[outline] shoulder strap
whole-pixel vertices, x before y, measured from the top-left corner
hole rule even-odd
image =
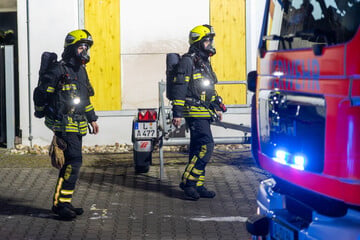
[[[59,60],[60,69],[62,73],[63,74],[67,74],[68,73],[67,68],[65,65],[65,63],[61,60],[60,62]]]
[[[195,54],[196,53],[190,53],[192,54],[188,53],[184,53],[186,54],[182,55],[182,58],[186,57],[190,58],[195,62],[197,58]]]
[[[61,60],[61,61],[58,62],[58,64],[61,74],[60,73],[60,78],[58,79],[57,86],[60,89],[62,89],[62,87],[69,78],[70,77],[68,69],[65,65],[65,62]]]
[[[88,91],[89,96],[94,96],[95,92],[94,93],[94,89],[91,84],[86,70],[84,66],[80,66],[84,72],[86,77],[85,82],[85,84],[80,81],[78,83],[86,87]],[[73,70],[66,66],[66,64],[62,61],[61,61],[62,63],[64,72],[62,73],[66,76],[69,77],[69,72],[73,72],[74,74]]]
[[[182,57],[182,58],[187,57],[185,58],[190,58],[192,61],[192,69],[194,70],[196,65],[198,62],[198,58],[195,53],[190,53],[192,54],[188,53],[185,53]]]

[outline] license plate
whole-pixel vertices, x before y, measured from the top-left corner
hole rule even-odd
[[[270,239],[279,240],[295,240],[295,235],[294,231],[278,223],[273,221],[272,224],[272,229],[271,236],[272,238]]]
[[[157,136],[157,126],[156,122],[135,122],[134,124],[135,138],[140,139],[156,138]]]

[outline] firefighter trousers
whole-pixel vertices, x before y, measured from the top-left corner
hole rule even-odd
[[[67,144],[67,146],[64,152],[65,161],[64,165],[60,170],[57,183],[55,188],[55,192],[53,198],[53,206],[60,206],[65,203],[71,203],[75,187],[77,181],[79,176],[79,172],[82,164],[82,136],[78,133],[67,132],[66,135],[60,132],[55,134],[60,138],[64,139]]]
[[[186,122],[190,131],[189,161],[186,167],[182,176],[182,181],[185,186],[203,186],[205,179],[205,168],[210,159],[213,152],[214,146],[214,142],[210,126],[211,122],[211,119],[193,118],[186,118]]]

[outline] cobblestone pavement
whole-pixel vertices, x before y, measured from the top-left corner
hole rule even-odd
[[[158,161],[154,154],[154,163],[147,174],[135,174],[132,164],[132,154],[119,154],[91,156],[84,155],[84,162],[92,160],[94,164],[84,164],[82,169],[73,200],[73,205],[84,207],[85,213],[72,221],[62,221],[50,212],[51,200],[58,173],[56,169],[49,167],[0,167],[0,239],[16,240],[21,239],[31,240],[72,239],[76,240],[83,239],[150,239],[207,239],[233,239],[248,240],[251,236],[246,232],[245,225],[246,218],[256,212],[256,192],[260,180],[266,178],[265,173],[255,167],[247,149],[230,152],[215,151],[212,162],[207,165],[207,173],[206,186],[210,189],[216,191],[217,195],[214,199],[201,199],[197,201],[184,200],[183,193],[178,186],[181,175],[187,160],[185,154],[177,154],[165,155],[165,178],[160,182],[159,175],[160,171]]]

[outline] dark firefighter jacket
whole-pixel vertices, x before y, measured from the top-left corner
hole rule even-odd
[[[94,96],[94,92],[89,81],[85,67],[83,65],[75,66],[70,63],[59,62],[51,66],[49,70],[39,78],[39,85],[35,88],[34,93],[35,115],[40,116],[45,116],[45,125],[50,129],[56,132],[74,132],[83,135],[87,134],[87,123],[94,121],[98,118],[95,113],[94,108],[90,102],[90,96]]]
[[[185,54],[181,59],[176,76],[174,80],[175,95],[172,103],[173,107],[173,117],[211,118],[214,114],[214,110],[219,110],[218,107],[211,105],[217,95],[215,88],[215,84],[217,83],[217,78],[207,57],[200,57],[198,53],[194,52],[190,49],[189,53]]]

